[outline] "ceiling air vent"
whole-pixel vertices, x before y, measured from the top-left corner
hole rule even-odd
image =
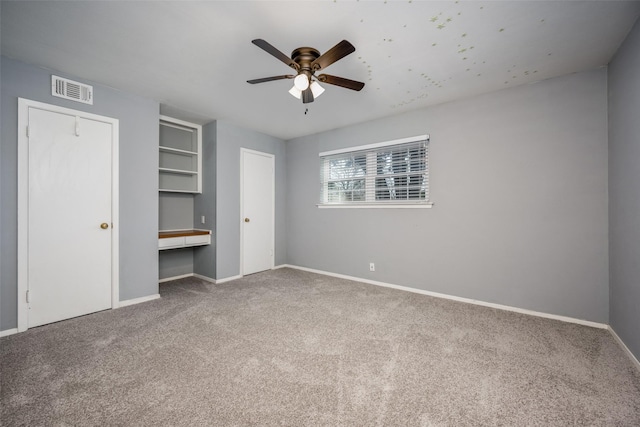
[[[52,75],[52,95],[58,97],[93,105],[93,87],[89,85]]]

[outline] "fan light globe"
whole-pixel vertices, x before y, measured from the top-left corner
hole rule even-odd
[[[294,79],[294,85],[298,90],[302,91],[306,90],[309,86],[309,78],[304,74],[298,74]]]
[[[302,92],[294,85],[289,91],[290,94],[298,99],[301,99],[301,96]]]
[[[325,89],[321,87],[317,81],[313,81],[310,86],[310,88],[313,94],[314,98],[316,98],[320,96],[325,90]]]

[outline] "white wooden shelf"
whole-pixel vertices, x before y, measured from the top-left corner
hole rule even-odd
[[[198,153],[197,152],[178,149],[164,146],[159,146],[159,151],[163,152],[167,152],[189,156],[196,155],[197,157]]]
[[[192,192],[184,190],[178,190],[166,188],[159,188],[159,192],[170,193],[192,193]]]
[[[159,191],[163,192],[186,193],[202,193],[202,127],[196,124],[160,115],[159,168]]]
[[[162,168],[162,167],[158,169],[161,172],[190,175],[196,175],[200,172],[197,171],[193,171],[178,169]]]

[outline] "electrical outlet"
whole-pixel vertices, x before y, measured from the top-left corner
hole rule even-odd
[[[205,224],[205,217],[203,214],[201,217],[201,223],[204,224]]]
[[[372,261],[369,265],[369,271],[374,272],[375,270],[375,265]]]

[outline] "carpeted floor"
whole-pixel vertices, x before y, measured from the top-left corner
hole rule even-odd
[[[191,278],[160,285],[162,299],[40,327],[1,339],[1,422],[3,426],[68,426],[115,425],[184,426],[284,425],[371,426],[555,425],[640,426],[640,374],[607,331],[486,308],[289,269],[280,268],[216,286]]]

